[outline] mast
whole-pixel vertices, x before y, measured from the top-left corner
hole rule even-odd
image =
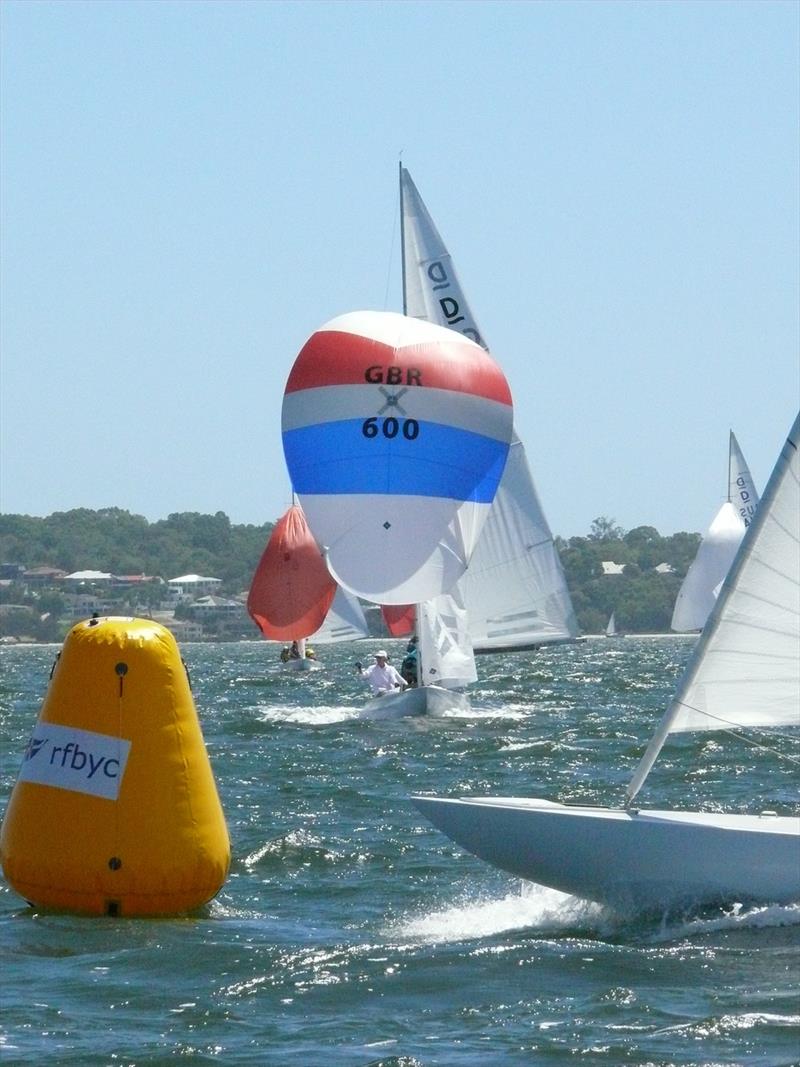
[[[404,203],[403,172],[402,160],[399,164],[399,189],[400,223],[401,268],[402,286],[402,307],[404,316],[408,314],[407,303],[407,280],[406,269]],[[419,638],[420,629],[419,624],[420,604],[415,604],[414,609],[414,630],[412,636],[417,635],[416,671],[417,675],[417,686],[420,687],[424,685],[421,645]]]
[[[423,676],[423,670],[422,653],[420,636],[419,617],[420,605],[415,605],[414,618],[414,630],[411,637],[417,636],[416,649],[417,649],[416,656],[417,687],[421,687],[424,685]]]
[[[402,287],[402,304],[403,314],[407,316],[407,291],[406,268],[405,243],[404,204],[403,183],[403,168],[402,160],[399,164],[399,193],[400,215],[400,235],[401,257]]]

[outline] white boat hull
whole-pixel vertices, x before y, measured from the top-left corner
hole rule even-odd
[[[443,715],[456,710],[466,710],[470,705],[466,694],[434,685],[426,685],[385,694],[369,701],[364,710],[368,713],[376,712],[389,717],[398,717],[427,714],[432,715]]]
[[[536,799],[498,798],[444,799],[418,796],[411,799],[431,822],[465,849],[504,871],[561,891],[625,910],[663,909],[706,902],[800,902],[800,817],[755,816],[572,807]]]

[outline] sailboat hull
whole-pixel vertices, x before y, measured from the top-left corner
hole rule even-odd
[[[561,891],[624,910],[641,911],[716,902],[791,902],[800,900],[800,817],[752,816],[683,812],[618,810],[567,806],[537,799],[493,798],[443,799],[417,796],[412,801],[431,822],[465,849],[502,870]]]
[[[373,712],[390,717],[400,717],[418,715],[444,715],[452,711],[463,710],[469,708],[469,700],[466,694],[434,685],[426,685],[395,692],[371,699],[364,709],[368,714]]]
[[[293,671],[308,671],[321,669],[321,664],[314,659],[308,658],[287,660],[283,665],[286,668]]]

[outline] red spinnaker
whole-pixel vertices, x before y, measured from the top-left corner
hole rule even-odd
[[[330,574],[317,544],[306,522],[302,509],[296,505],[290,508],[275,525],[252,581],[247,601],[248,612],[265,637],[279,641],[293,641],[309,636],[321,627],[333,600],[337,586]]]
[[[381,605],[381,611],[384,622],[390,634],[394,637],[402,637],[413,633],[415,626],[415,605]]]

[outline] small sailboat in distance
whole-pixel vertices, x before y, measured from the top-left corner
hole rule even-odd
[[[306,655],[306,639],[323,626],[337,591],[336,583],[327,570],[324,559],[307,523],[300,506],[293,504],[276,523],[254,574],[247,599],[247,612],[267,639],[291,643],[296,655],[282,655],[281,659],[288,668],[308,671],[315,665],[312,657]]]
[[[607,623],[605,630],[605,636],[608,638],[615,638],[625,636],[617,629],[615,612],[612,611]]]
[[[689,632],[702,630],[715,602],[717,595],[747,528],[755,514],[759,499],[753,480],[734,433],[730,430],[729,443],[728,497],[714,518],[680,587],[673,611],[671,629],[677,632]]]
[[[775,466],[767,488],[675,694],[628,787],[625,807],[617,809],[560,804],[546,800],[496,797],[452,799],[418,796],[412,801],[433,824],[473,854],[510,873],[573,895],[619,907],[646,910],[720,902],[791,902],[800,900],[800,817],[766,812],[747,814],[638,809],[633,804],[668,735],[673,731],[800,726],[800,462],[798,458],[800,420],[798,416]]]

